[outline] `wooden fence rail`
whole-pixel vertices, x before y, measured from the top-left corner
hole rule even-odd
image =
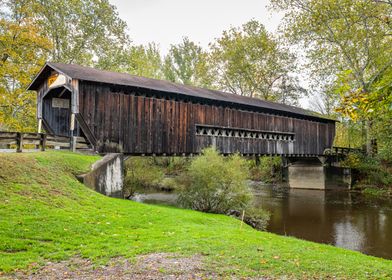
[[[52,149],[56,148],[71,149],[71,137],[54,135],[45,133],[36,133],[14,132],[4,132],[0,131],[0,146],[6,146],[8,150],[15,144],[17,152],[22,152],[24,147],[28,145],[30,146],[34,146],[42,151],[52,148]],[[88,149],[89,145],[85,138],[81,137],[74,137],[75,147],[77,149]]]
[[[333,154],[348,155],[350,153],[363,153],[363,150],[359,148],[355,148],[341,147],[334,146],[333,148],[332,146],[332,152]]]

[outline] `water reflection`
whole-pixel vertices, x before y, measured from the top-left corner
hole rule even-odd
[[[268,230],[275,233],[293,236],[312,241],[325,243],[348,249],[360,251],[368,254],[392,259],[392,242],[388,239],[392,234],[392,203],[375,199],[370,199],[358,194],[340,191],[326,191],[287,189],[271,186],[257,186],[255,193],[255,203],[271,212],[271,219]]]
[[[312,241],[325,243],[348,249],[355,250],[368,254],[392,259],[392,243],[389,239],[392,235],[392,202],[388,201],[367,198],[359,194],[342,191],[328,191],[291,189],[275,186],[271,186],[253,183],[251,186],[254,193],[255,204],[271,212],[271,219],[267,230],[279,234],[293,236]],[[132,199],[142,202],[159,204],[176,205],[176,194],[164,192],[147,192],[142,194],[138,194]]]
[[[132,196],[132,200],[139,202],[141,202],[153,204],[157,204],[170,205],[175,206],[176,204],[177,196],[175,193],[171,192],[167,192],[161,191],[163,192],[153,192],[139,193],[135,193],[133,197]]]

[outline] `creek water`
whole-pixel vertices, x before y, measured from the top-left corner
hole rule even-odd
[[[392,201],[366,197],[360,194],[346,191],[328,191],[297,189],[291,189],[283,187],[268,185],[252,182],[250,186],[254,194],[254,201],[255,205],[271,212],[271,217],[267,231],[282,235],[292,236],[303,239],[358,251],[367,254],[385,258],[392,259]],[[155,204],[176,205],[176,194],[167,192],[147,192],[137,193],[132,199],[136,201]]]

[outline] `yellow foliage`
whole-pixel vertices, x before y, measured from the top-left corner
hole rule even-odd
[[[10,6],[10,11],[8,17],[0,17],[0,130],[35,130],[35,93],[25,90],[33,77],[44,63],[46,59],[46,54],[51,48],[50,42],[44,37],[40,35],[39,29],[30,15],[26,6],[22,2],[16,1],[17,2]]]

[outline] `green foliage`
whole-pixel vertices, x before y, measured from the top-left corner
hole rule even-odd
[[[47,59],[57,62],[76,63],[87,65],[94,65],[98,56],[100,61],[98,66],[105,68],[116,54],[121,52],[130,43],[125,31],[126,25],[118,16],[116,9],[106,0],[33,0],[29,1],[19,0],[2,0],[0,10],[0,129],[14,130],[35,131],[36,127],[35,115],[36,99],[35,93],[26,91],[27,87]]]
[[[390,260],[386,260],[343,249],[254,230],[246,225],[240,228],[240,221],[223,215],[209,214],[183,209],[143,204],[130,201],[105,197],[87,188],[77,181],[73,174],[88,171],[89,165],[99,158],[67,152],[46,152],[42,153],[0,154],[0,273],[20,269],[37,269],[48,261],[56,262],[78,256],[92,260],[95,265],[106,265],[109,259],[121,256],[132,259],[138,255],[167,252],[187,256],[196,255],[203,256],[206,270],[222,278],[273,278],[306,279],[320,278],[325,279],[390,279],[392,275],[392,265]]]
[[[134,75],[146,77],[150,78],[161,79],[163,78],[162,65],[162,61],[159,50],[158,46],[154,43],[149,44],[143,47],[143,45],[131,46],[123,50],[121,50],[107,58],[101,58],[98,62],[97,67],[108,70],[128,73]]]
[[[163,70],[165,79],[174,82],[182,83],[183,84],[204,87],[212,87],[212,77],[210,73],[207,57],[207,53],[198,45],[190,40],[186,37],[183,37],[183,42],[177,45],[171,45],[169,52],[166,56],[164,61]]]
[[[180,183],[179,204],[187,208],[212,213],[226,213],[230,210],[240,210],[244,209],[249,205],[251,198],[250,190],[247,188],[246,181],[248,174],[245,160],[238,155],[234,155],[224,159],[214,148],[208,148],[203,150],[201,155],[196,157],[191,163],[186,173],[181,178]]]
[[[35,17],[42,28],[43,35],[51,41],[52,45],[50,59],[56,62],[71,63],[75,63],[85,65],[92,65],[97,56],[101,60],[106,60],[112,57],[113,53],[120,51],[129,44],[129,39],[126,33],[126,23],[120,19],[116,10],[115,6],[111,5],[108,0],[34,0],[29,2],[34,6]]]
[[[375,105],[374,108],[374,112],[372,116],[373,122],[373,126],[374,136],[378,141],[378,147],[379,155],[382,159],[387,161],[392,162],[392,154],[391,150],[392,144],[392,126],[391,122],[392,116],[392,67],[386,69],[373,84],[372,88],[374,93],[372,96],[371,103]]]
[[[241,212],[242,211],[234,210],[229,210],[228,215],[236,218],[258,230],[264,230],[267,228],[269,219],[270,219],[270,213],[258,207],[249,206]]]
[[[338,104],[333,104],[342,117],[351,119],[352,121],[365,123],[364,130],[366,134],[367,153],[372,154],[371,143],[377,136],[380,144],[383,148],[390,144],[389,140],[384,143],[384,132],[380,133],[385,127],[391,127],[389,120],[391,116],[391,85],[390,81],[392,66],[391,54],[392,50],[391,24],[392,6],[389,1],[356,0],[272,0],[272,6],[278,10],[285,12],[285,18],[284,31],[287,39],[293,44],[298,44],[306,50],[309,62],[307,66],[312,72],[313,76],[320,77],[315,81],[327,84],[325,94],[330,95],[331,89],[339,99]],[[381,151],[385,154],[385,147]]]
[[[154,164],[154,158],[148,157],[131,157],[125,161],[126,174],[124,184],[124,192],[126,196],[132,195],[137,189],[146,188],[153,188],[158,186],[162,180],[164,175],[162,171],[159,167]]]
[[[295,69],[294,58],[287,50],[282,48],[277,39],[267,32],[262,24],[252,19],[240,28],[233,28],[223,32],[222,36],[210,45],[211,49],[211,61],[214,71],[214,75],[219,88],[226,91],[241,95],[253,97],[257,97],[267,100],[277,101],[288,104],[294,104],[304,92],[298,85],[296,79],[290,76],[289,72]]]
[[[363,134],[363,124],[343,119],[342,121],[335,124],[336,129],[336,133],[334,142],[334,146],[341,147],[362,148],[364,144],[366,139],[364,139]]]
[[[386,188],[392,188],[392,169],[388,163],[382,162],[379,158],[371,157],[362,154],[352,153],[347,156],[347,158],[340,164],[344,167],[347,167],[355,169],[359,171],[359,180],[357,183],[357,187],[367,186],[371,187]]]
[[[164,168],[164,173],[167,175],[179,175],[187,170],[188,166],[190,165],[191,159],[183,157],[167,157],[165,158],[158,158],[156,159],[156,163]]]
[[[133,195],[135,191],[143,191],[143,189],[151,189],[171,191],[176,190],[178,187],[175,177],[165,177],[165,175],[172,176],[177,176],[183,173],[189,165],[189,161],[185,158],[179,157],[130,157],[125,163],[126,173],[124,185],[125,195],[127,197]]]
[[[270,213],[260,208],[252,207],[248,207],[248,209],[246,209],[244,217],[244,221],[249,225],[250,225],[254,228],[260,230],[264,230],[267,228],[270,217]]]
[[[250,173],[250,179],[256,181],[262,181],[268,183],[276,182],[280,181],[282,176],[281,171],[281,166],[282,164],[281,157],[276,157],[262,156],[260,160],[259,164],[257,165],[255,160],[249,160],[248,162]]]
[[[285,33],[290,42],[300,44],[306,49],[310,62],[309,67],[317,74],[330,74],[337,75],[342,71],[351,71],[354,79],[350,85],[353,89],[367,86],[372,77],[382,69],[381,64],[387,65],[390,61],[387,57],[391,49],[390,38],[387,36],[390,30],[388,18],[391,12],[392,6],[367,0],[311,0],[307,1],[301,0],[272,0],[272,7],[285,12]]]
[[[376,188],[370,187],[365,187],[362,191],[363,194],[367,196],[369,196],[383,198],[387,197],[392,195],[392,192],[385,189]]]
[[[173,191],[177,189],[178,189],[178,185],[176,179],[177,178],[170,177],[166,177],[164,178],[163,178],[159,185],[159,187],[161,190],[168,191]]]

